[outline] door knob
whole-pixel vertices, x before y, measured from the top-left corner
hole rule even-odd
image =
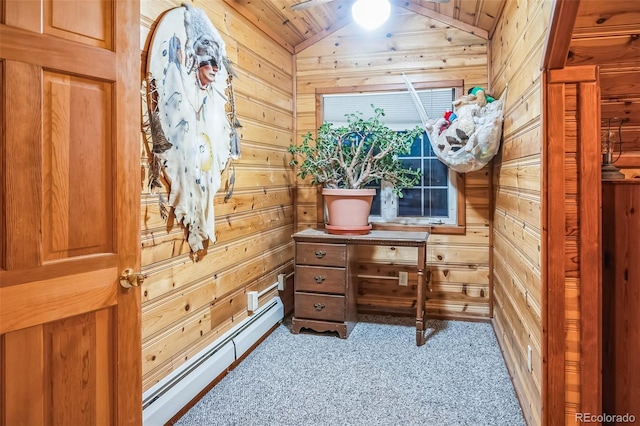
[[[120,277],[119,282],[122,287],[128,289],[132,287],[137,287],[141,285],[144,281],[144,275],[138,273],[134,273],[132,269],[128,268],[123,271]]]

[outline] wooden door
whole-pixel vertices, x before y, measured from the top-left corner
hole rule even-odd
[[[140,320],[140,288],[123,289],[118,278],[125,268],[139,269],[139,128],[140,112],[139,89],[139,1],[125,0],[0,0],[0,114],[1,120],[0,217],[0,425],[47,425],[142,424]]]

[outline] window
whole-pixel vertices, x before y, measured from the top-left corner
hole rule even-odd
[[[398,225],[405,226],[431,227],[435,225],[456,226],[464,224],[464,209],[463,181],[455,172],[439,161],[433,151],[426,131],[415,140],[410,153],[401,158],[413,168],[420,168],[424,176],[416,186],[403,190],[403,197],[399,198],[393,194],[390,186],[383,181],[368,186],[378,190],[373,202],[370,221],[378,227]],[[322,110],[322,121],[342,125],[346,124],[345,114],[356,111],[370,114],[372,104],[385,110],[384,123],[394,130],[401,131],[422,125],[419,114],[409,93],[403,85],[399,85],[391,91],[387,85],[382,91],[369,87],[366,91],[359,89],[357,93],[323,93],[321,98]],[[462,82],[456,85],[449,83],[442,84],[414,85],[429,118],[440,118],[444,112],[451,109],[452,102],[458,97],[462,90]]]

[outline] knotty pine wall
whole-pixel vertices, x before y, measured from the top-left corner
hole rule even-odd
[[[508,83],[508,89],[501,151],[494,160],[493,185],[495,204],[492,214],[493,225],[493,287],[494,293],[493,324],[528,424],[541,424],[542,408],[542,259],[541,255],[542,227],[541,203],[542,171],[541,159],[543,136],[541,115],[543,86],[540,68],[552,2],[541,0],[526,0],[517,2],[507,2],[490,44],[490,79],[492,88],[499,93]],[[527,370],[528,346],[532,351],[532,371]]]
[[[148,161],[146,148],[141,144],[142,271],[146,276],[142,289],[142,332],[143,386],[145,390],[197,353],[248,315],[246,308],[246,291],[261,291],[277,281],[277,274],[293,272],[293,246],[291,238],[294,218],[293,193],[294,176],[289,166],[286,151],[293,138],[293,56],[274,42],[223,2],[193,0],[193,5],[204,10],[225,41],[228,55],[239,77],[234,80],[238,117],[241,123],[242,157],[235,164],[235,188],[231,200],[224,202],[225,186],[230,174],[223,174],[223,184],[214,201],[216,242],[209,246],[206,254],[196,263],[191,257],[180,226],[163,220],[158,211],[157,195],[150,194],[147,188]],[[159,16],[165,11],[181,5],[182,1],[141,1],[141,43],[143,72],[152,29]],[[277,294],[277,290],[272,290],[260,298],[261,304]]]
[[[412,82],[422,82],[464,79],[465,90],[474,86],[487,87],[487,40],[400,8],[392,8],[392,17],[380,29],[365,32],[355,24],[348,25],[298,53],[296,59],[296,142],[299,143],[306,132],[313,131],[321,124],[316,121],[316,89],[340,87],[393,84],[402,84],[401,73],[405,73]],[[426,312],[432,317],[486,319],[491,315],[490,300],[489,256],[490,224],[490,177],[489,166],[465,176],[466,209],[466,235],[432,234],[429,239],[428,258],[431,275]],[[395,276],[417,252],[408,248],[363,248],[360,253],[361,263],[357,274],[367,276],[359,280],[358,309],[394,311],[414,315],[416,275],[414,270],[409,269],[409,287],[399,287],[397,282],[387,278]],[[316,226],[317,221],[316,188],[300,180],[297,187],[296,230]]]

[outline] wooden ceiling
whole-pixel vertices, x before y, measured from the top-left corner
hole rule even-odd
[[[564,1],[572,16],[578,3],[574,31],[564,37],[571,37],[565,66],[597,65],[601,68],[602,118],[623,116],[629,119],[626,125],[630,129],[631,147],[640,152],[640,0],[579,0],[554,0]],[[299,10],[292,10],[292,6],[305,0],[224,0],[227,4],[261,29],[274,40],[294,55],[352,22],[351,9],[354,0],[312,0],[315,6]],[[443,3],[426,0],[389,0],[392,6],[391,13],[404,13],[408,10],[487,39],[492,39],[499,18],[508,3],[516,0],[453,0]],[[541,0],[549,3],[553,0]]]
[[[567,57],[566,66],[583,65],[598,65],[600,69],[601,91],[601,113],[603,119],[614,118],[625,118],[624,131],[625,151],[640,152],[640,1],[630,0],[582,0],[579,6]]]
[[[294,54],[352,22],[351,13],[352,0],[313,0],[317,5],[301,10],[292,10],[292,6],[305,0],[223,0],[263,30],[275,40]],[[449,0],[446,4],[427,0],[390,0],[392,14],[409,10],[461,29],[487,39],[492,37],[499,16],[508,0]]]

